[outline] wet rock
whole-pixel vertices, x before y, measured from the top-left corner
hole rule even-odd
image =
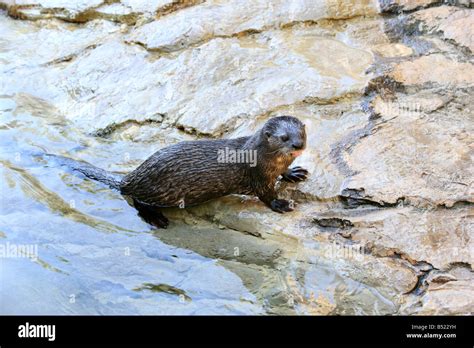
[[[83,22],[88,14],[103,3],[103,0],[85,0],[70,2],[72,1],[42,0],[5,0],[1,2],[7,9],[10,15],[16,17],[23,19],[31,19],[52,18],[54,17],[66,20]]]
[[[139,20],[146,21],[152,19],[154,15],[162,12],[170,12],[181,7],[170,0],[154,0],[150,1],[136,0],[111,1],[105,0],[86,0],[70,2],[71,1],[44,0],[4,0],[0,2],[0,6],[6,8],[8,15],[14,18],[33,20],[55,18],[70,22],[83,23],[97,19],[102,19],[129,24],[134,24]]]
[[[311,309],[315,309],[314,299],[323,298],[330,299],[331,307],[329,312],[319,314],[365,314],[369,313],[386,314],[392,314],[397,312],[399,304],[402,300],[401,294],[410,290],[417,284],[416,272],[401,261],[376,257],[369,253],[357,244],[330,242],[325,241],[320,244],[308,243],[298,250],[297,258],[302,261],[299,272],[304,276],[305,287],[300,290],[300,296],[303,296],[306,310],[310,311],[315,314]]]
[[[339,19],[376,13],[376,1],[365,1],[343,3],[336,1],[317,2],[305,0],[298,0],[290,3],[283,1],[268,2],[264,1],[248,1],[234,0],[223,3],[219,1],[209,1],[165,17],[136,29],[128,38],[129,41],[140,43],[149,49],[168,52],[178,50],[218,37],[228,37],[250,32],[257,32],[284,25],[290,25],[296,22],[313,21],[329,18]],[[192,21],[186,20],[192,17]]]
[[[269,314],[286,315],[294,315],[298,313],[289,299],[291,298],[289,288],[286,283],[284,276],[280,270],[250,264],[246,265],[235,261],[222,260],[218,262],[229,270],[233,272],[241,278],[244,285],[251,293],[255,295],[259,303],[263,303],[264,310]]]
[[[426,7],[433,4],[436,4],[440,0],[381,0],[380,5],[382,12],[399,12],[410,11],[421,8]]]
[[[441,272],[431,272],[428,276],[426,280],[429,283],[433,283],[436,285],[444,284],[445,283],[458,280],[455,276],[449,273]]]
[[[121,0],[120,3],[129,8],[134,12],[143,13],[147,13],[153,14],[160,10],[160,9],[169,8],[170,5],[177,4],[172,0],[150,0],[146,1],[140,0]],[[191,3],[194,1],[183,1],[183,4],[187,2]]]
[[[168,244],[172,244],[181,248],[193,250],[200,254],[214,259],[233,260],[249,264],[274,266],[277,262],[282,253],[279,245],[271,241],[264,241],[256,237],[248,235],[242,235],[242,232],[232,231],[224,229],[216,229],[212,225],[209,229],[197,228],[185,228],[188,226],[182,226],[179,228],[175,228],[164,231],[159,230],[154,233],[159,239]],[[206,223],[201,222],[199,227]],[[174,215],[168,214],[169,218]]]
[[[363,218],[366,223],[366,228],[359,227],[352,234],[352,239],[359,242],[370,242],[379,247],[376,253],[382,255],[398,255],[414,264],[421,260],[427,262],[437,269],[448,269],[451,264],[462,262],[472,265],[474,261],[470,241],[473,232],[472,223],[468,208],[463,209],[423,210],[404,208],[403,210],[391,209],[384,214],[370,213]],[[353,224],[362,218],[352,217]]]
[[[46,66],[71,61],[79,55],[91,50],[103,43],[108,37],[119,31],[118,27],[112,23],[101,21],[95,21],[80,27],[74,24],[65,23],[55,20],[30,22],[16,21],[4,16],[0,16],[0,24],[2,28],[2,45],[6,52],[2,54],[3,63],[0,71],[6,73],[11,72],[13,68],[24,69],[29,69],[42,67],[47,69],[40,71],[44,74],[48,70]],[[41,45],[23,44],[25,42],[41,42]],[[13,87],[11,81],[7,81],[9,85]],[[4,91],[8,93],[10,91],[5,87]]]
[[[163,57],[152,62],[148,61],[149,54],[140,48],[128,46],[116,40],[112,40],[77,58],[65,68],[54,67],[48,75],[38,72],[32,75],[30,70],[22,70],[33,79],[50,81],[41,94],[56,103],[65,105],[61,111],[73,120],[80,120],[80,124],[95,131],[131,120],[138,122],[153,120],[160,122],[165,114],[165,122],[195,133],[218,135],[224,132],[241,118],[251,118],[278,107],[316,98],[325,102],[353,93],[360,93],[369,77],[364,72],[373,59],[369,53],[329,39],[313,37],[308,33],[296,31],[291,33],[272,32],[255,39],[216,39],[196,49],[187,50],[173,59]],[[343,65],[336,68],[331,62],[331,57],[338,55]],[[67,85],[60,89],[52,82],[57,79],[64,80]],[[114,67],[119,66],[130,66],[127,75]],[[255,63],[271,59],[271,64],[263,67]],[[226,100],[231,95],[234,102],[230,105]],[[16,86],[11,86],[7,89],[13,94]],[[198,116],[206,114],[207,119],[203,120]],[[63,93],[69,89],[75,93]]]
[[[350,220],[349,220],[337,218],[315,218],[313,221],[318,225],[322,227],[328,227],[333,228],[346,229],[354,226]]]
[[[474,295],[472,288],[472,280],[468,281],[457,281],[447,282],[435,288],[428,289],[418,302],[410,303],[407,307],[406,312],[410,314],[425,315],[472,315],[474,312],[474,308],[472,300],[471,300]]]

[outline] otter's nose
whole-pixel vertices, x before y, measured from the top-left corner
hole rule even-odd
[[[301,141],[296,141],[298,142],[293,142],[292,147],[297,150],[301,150],[304,146],[304,143]]]

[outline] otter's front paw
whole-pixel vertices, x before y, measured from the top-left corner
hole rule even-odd
[[[297,166],[287,170],[283,175],[282,173],[282,178],[283,180],[289,182],[293,182],[291,183],[302,181],[306,179],[309,173],[306,169],[305,169],[301,167]]]
[[[276,199],[271,202],[271,208],[272,210],[280,213],[289,212],[294,210],[294,203],[295,202],[282,199]]]

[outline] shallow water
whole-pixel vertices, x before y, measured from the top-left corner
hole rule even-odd
[[[220,265],[216,260],[204,257],[192,251],[161,242],[120,195],[100,185],[72,175],[55,163],[49,163],[37,155],[43,152],[54,153],[87,152],[91,146],[96,158],[107,158],[111,163],[114,159],[100,150],[105,144],[110,149],[111,144],[78,134],[44,104],[38,109],[20,103],[24,98],[1,96],[1,170],[2,198],[0,224],[2,242],[10,246],[34,245],[37,249],[37,260],[20,257],[2,258],[1,289],[1,312],[8,314],[49,314],[58,313],[122,314],[167,313],[171,314],[192,313],[262,313],[262,306],[255,302],[255,297],[243,285],[240,278]],[[145,284],[155,284],[149,289]]]
[[[308,313],[308,309],[300,304],[304,300],[293,301],[293,292],[298,291],[308,297],[313,292],[325,294],[335,308],[334,293],[356,291],[360,284],[340,276],[330,265],[308,269],[308,265],[320,262],[314,259],[309,264],[285,257],[301,246],[298,242],[293,245],[270,242],[241,232],[218,228],[214,225],[185,224],[185,219],[173,220],[168,230],[154,230],[139,218],[135,210],[119,194],[102,185],[73,174],[54,161],[40,156],[45,153],[61,154],[87,160],[104,168],[126,172],[155,150],[149,147],[122,139],[109,140],[81,133],[45,102],[27,94],[0,97],[1,121],[0,153],[2,202],[0,208],[0,238],[5,247],[31,246],[36,251],[28,258],[20,255],[1,258],[0,312],[4,314],[277,314]],[[239,247],[240,254],[236,257],[235,246]],[[180,211],[171,214],[185,216]]]

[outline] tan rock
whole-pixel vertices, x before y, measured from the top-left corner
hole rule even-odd
[[[419,11],[413,14],[413,18],[422,22],[423,24],[422,29],[426,29],[429,33],[436,32],[440,32],[446,40],[447,39],[452,40],[458,44],[467,47],[472,51],[474,51],[474,11],[471,9],[461,9],[449,6],[440,6]]]
[[[439,54],[432,54],[432,55],[420,57],[412,61],[405,61],[395,66],[391,74],[395,80],[402,83],[411,85],[422,84],[432,82],[445,85],[456,84],[470,85],[474,84],[474,65],[470,63],[462,63],[446,58]]]
[[[472,315],[474,312],[474,301],[471,300],[474,298],[474,282],[472,281],[454,281],[448,282],[437,288],[429,288],[426,293],[422,296],[421,300],[422,306],[417,310],[415,310],[414,314],[423,315]]]
[[[346,156],[346,162],[357,174],[352,177],[345,183],[344,188],[365,188],[365,196],[377,202],[396,203],[399,198],[403,197],[415,204],[423,204],[424,200],[430,203],[451,206],[457,201],[472,201],[472,183],[469,179],[470,164],[466,163],[470,149],[468,145],[469,137],[459,137],[439,131],[434,127],[425,123],[416,122],[397,125],[395,121],[378,131],[376,136],[370,137],[355,147],[350,156]],[[446,158],[440,153],[442,144],[450,144],[448,151],[450,158]],[[403,143],[399,143],[401,139],[405,139]]]
[[[413,54],[413,50],[409,47],[405,45],[398,43],[394,43],[396,44],[381,44],[374,47],[373,49],[375,52],[383,57],[402,57],[409,56]]]
[[[412,263],[423,261],[428,263],[439,269],[446,269],[455,263],[474,264],[474,245],[471,241],[474,233],[472,217],[469,209],[453,209],[452,211],[436,210],[419,211],[412,208],[405,208],[401,210],[388,211],[382,214],[373,212],[364,216],[364,222],[358,217],[350,218],[353,223],[362,226],[352,233],[352,239],[364,244],[370,242],[376,247],[373,251],[376,255],[387,256],[398,254],[403,258]]]
[[[474,10],[467,10],[458,11],[450,16],[445,20],[441,22],[439,26],[439,30],[443,32],[443,36],[447,39],[453,40],[460,45],[467,47],[474,53]]]
[[[326,0],[328,18],[335,19],[345,19],[352,18],[358,16],[367,16],[374,15],[379,12],[378,2],[370,0],[352,1],[348,1]]]
[[[390,44],[390,40],[385,33],[384,28],[384,21],[376,16],[375,18],[354,18],[343,23],[336,21],[330,21],[324,22],[331,28],[335,27],[338,31],[336,35],[337,39],[341,41],[359,48],[365,48],[363,49],[372,48],[381,45],[385,45]]]

